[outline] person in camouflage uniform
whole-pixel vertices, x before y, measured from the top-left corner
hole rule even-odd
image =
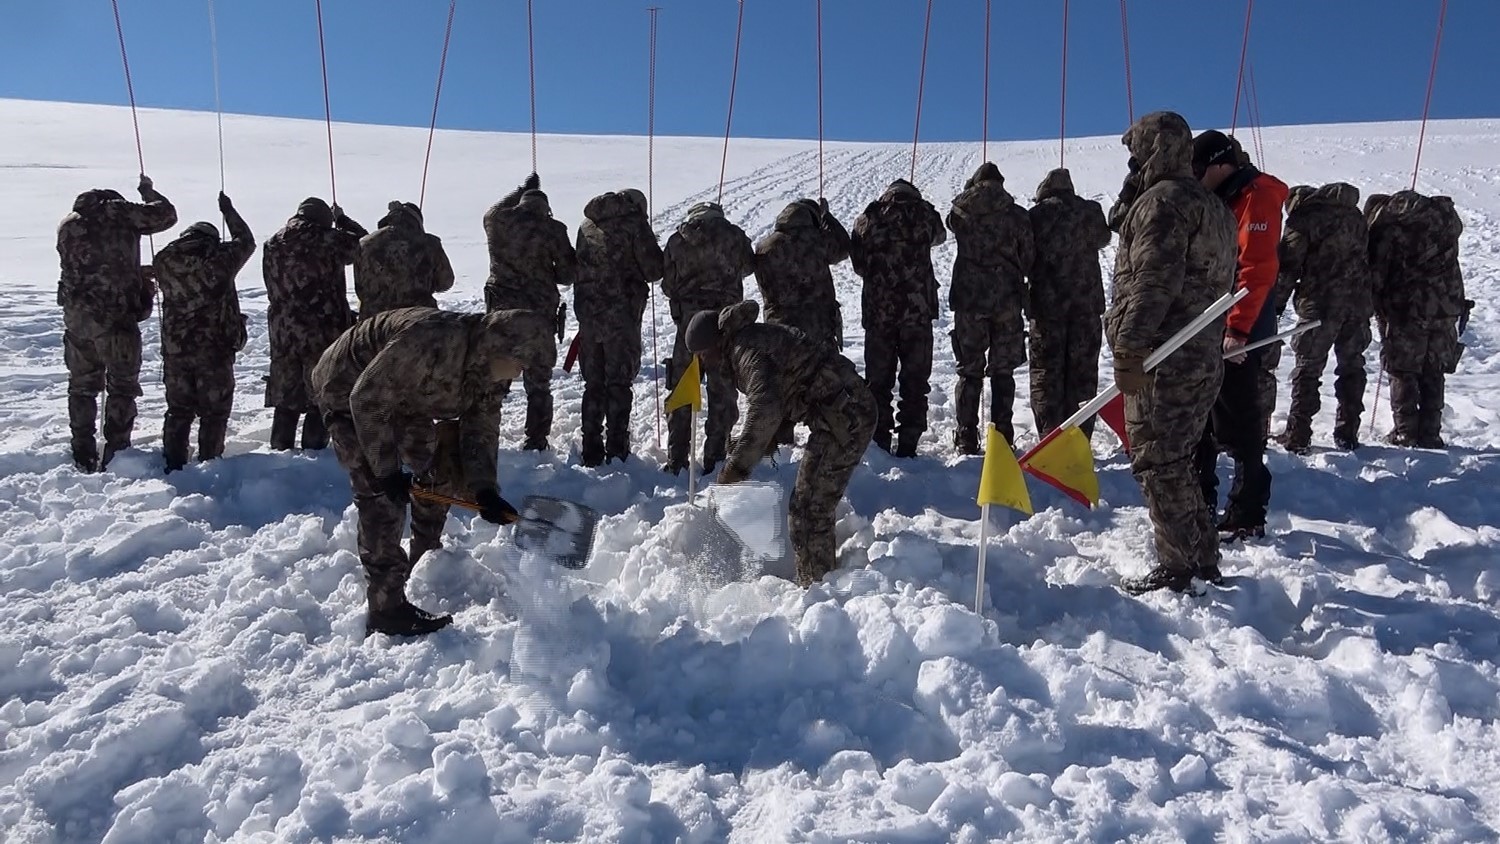
[[[1012,419],[1015,394],[1014,370],[1026,361],[1026,276],[1031,272],[1036,250],[1028,214],[1004,187],[1004,177],[993,163],[986,162],[972,175],[954,201],[946,221],[957,242],[957,256],[953,267],[949,303],[954,318],[950,337],[957,367],[955,447],[960,454],[980,454],[978,424],[984,377],[988,377],[991,390],[990,420],[1009,444],[1016,440]]]
[[[361,238],[354,263],[355,292],[359,300],[358,319],[366,319],[386,310],[410,307],[436,307],[435,294],[450,290],[455,282],[455,274],[440,238],[424,231],[422,211],[415,204],[393,201],[388,204],[388,214],[379,221],[377,230]]]
[[[649,218],[646,197],[637,189],[601,194],[586,205],[576,244],[578,271],[574,294],[574,309],[579,325],[579,360],[583,377],[581,462],[586,466],[597,466],[609,459],[626,460],[630,453],[630,420],[633,401],[633,386],[642,363],[641,327],[651,283],[661,280],[664,258]]]
[[[553,218],[548,198],[539,188],[540,179],[533,173],[522,186],[492,206],[483,217],[488,246],[490,269],[485,288],[486,309],[490,311],[514,309],[532,310],[553,319],[560,340],[562,319],[560,287],[573,285],[578,271],[576,254],[565,224]],[[554,416],[551,386],[552,369],[528,368],[523,379],[527,402],[524,450],[547,450]],[[511,386],[508,382],[500,388],[507,395]]]
[[[875,398],[878,414],[873,439],[886,452],[891,452],[893,429],[897,429],[896,457],[915,457],[920,436],[926,430],[933,352],[933,323],[938,314],[937,284],[930,251],[947,240],[942,217],[909,181],[897,179],[876,202],[870,204],[857,219],[851,233],[850,256],[854,271],[863,279],[861,314],[865,335],[865,377]],[[899,376],[900,390],[899,415],[892,415],[892,395]]]
[[[1366,381],[1364,353],[1371,341],[1372,293],[1368,262],[1368,228],[1359,206],[1359,189],[1347,183],[1333,183],[1315,190],[1303,190],[1288,200],[1288,213],[1280,249],[1280,274],[1274,302],[1279,316],[1291,301],[1300,322],[1322,321],[1320,326],[1291,340],[1296,362],[1291,375],[1291,402],[1287,425],[1278,440],[1290,453],[1304,453],[1310,447],[1313,417],[1319,409],[1321,376],[1331,350],[1335,355],[1337,412],[1333,438],[1340,449],[1356,449]]]
[[[1109,244],[1111,233],[1100,203],[1077,196],[1068,169],[1059,168],[1049,172],[1036,189],[1035,204],[1028,213],[1036,252],[1029,279],[1030,351],[1030,395],[1038,436],[1044,436],[1064,421],[1081,405],[1094,397],[1098,389],[1099,356],[1102,343],[1102,316],[1105,306],[1099,252]],[[1091,419],[1081,427],[1087,437],[1092,434],[1093,424]]]
[[[1135,163],[1122,194],[1131,198],[1115,209],[1121,238],[1116,258],[1113,301],[1105,319],[1106,336],[1113,354],[1116,383],[1125,395],[1125,413],[1132,471],[1142,488],[1155,534],[1157,562],[1147,574],[1121,583],[1126,590],[1137,593],[1159,588],[1186,589],[1194,575],[1218,581],[1219,542],[1209,507],[1199,487],[1194,458],[1223,378],[1222,347],[1225,320],[1218,319],[1148,373],[1143,370],[1146,356],[1232,288],[1237,271],[1236,220],[1225,204],[1196,180],[1191,167],[1192,133],[1184,118],[1172,112],[1156,112],[1142,117],[1122,137]]]
[[[744,231],[724,217],[722,206],[704,201],[693,206],[664,247],[663,288],[677,330],[672,356],[667,367],[667,387],[672,388],[690,363],[692,355],[684,339],[689,320],[700,310],[719,310],[744,300],[743,281],[756,270],[756,257],[752,243]],[[725,457],[731,430],[739,417],[734,385],[718,371],[707,370],[705,437],[702,454],[704,475],[712,471]],[[668,460],[663,470],[677,475],[689,465],[690,433],[690,411],[684,407],[673,412],[668,418]]]
[[[116,190],[94,189],[78,195],[71,212],[59,224],[57,242],[61,270],[57,298],[64,315],[64,360],[68,373],[68,405],[73,463],[83,472],[101,471],[116,452],[130,447],[140,388],[141,342],[139,323],[149,317],[155,297],[149,270],[141,265],[140,237],[165,231],[178,221],[174,206],[154,188],[151,180],[142,174],[138,188],[143,203],[127,202]],[[97,441],[98,395],[107,391],[103,426],[104,452],[101,461]]]
[[[501,381],[512,379],[526,367],[552,368],[556,355],[550,318],[527,311],[496,311],[485,315],[449,313],[426,307],[390,310],[355,324],[328,347],[311,374],[314,395],[325,417],[339,461],[349,473],[358,520],[358,549],[367,580],[368,631],[407,636],[429,633],[449,624],[451,617],[430,614],[410,604],[404,590],[414,565],[426,551],[439,548],[448,507],[411,496],[413,484],[475,501],[484,520],[497,524],[514,523],[518,513],[501,497],[496,478]],[[400,543],[409,504],[412,523],[411,552],[404,552]]]
[[[838,350],[843,347],[843,318],[835,290],[831,268],[848,257],[850,239],[847,230],[829,211],[826,199],[802,199],[789,204],[778,216],[774,228],[756,247],[755,277],[764,302],[765,322],[797,328],[815,342],[823,342]]]
[[[1395,426],[1385,440],[1392,445],[1436,449],[1446,447],[1441,432],[1446,373],[1454,372],[1464,347],[1458,340],[1466,323],[1468,308],[1458,254],[1463,225],[1449,197],[1426,197],[1412,190],[1395,193],[1375,214],[1369,235],[1375,316],[1382,334],[1382,359],[1390,380],[1390,399]]]
[[[266,378],[265,406],[274,409],[270,440],[271,449],[288,450],[295,446],[300,421],[302,449],[319,450],[328,446],[328,434],[310,392],[310,372],[327,346],[354,322],[357,316],[349,307],[346,268],[354,263],[366,230],[339,209],[314,196],[301,201],[293,217],[263,245],[262,269],[266,288],[270,371]]]
[[[1284,342],[1277,342],[1261,349],[1260,371],[1257,376],[1258,398],[1264,415],[1265,433],[1268,438],[1277,400],[1279,381],[1278,373],[1283,355]],[[1290,188],[1284,208],[1286,214],[1290,215],[1304,198],[1317,189],[1313,186],[1298,185]],[[1284,308],[1286,299],[1275,299],[1281,304],[1276,307]],[[1273,293],[1273,297],[1279,296],[1280,279],[1278,277],[1278,291]],[[1276,314],[1279,319],[1284,310],[1277,310]]]
[[[721,372],[748,399],[744,428],[717,479],[722,485],[745,481],[788,419],[811,429],[789,504],[789,525],[799,584],[807,587],[838,567],[834,513],[854,471],[870,443],[876,416],[875,400],[853,363],[826,344],[814,342],[794,327],[756,322],[759,306],[751,300],[717,311],[702,311],[693,317],[686,333],[688,346],[710,370]]]
[[[196,222],[155,256],[154,268],[161,295],[160,335],[167,408],[163,432],[163,451],[167,473],[183,468],[187,462],[193,419],[199,419],[199,461],[222,457],[235,388],[234,360],[247,341],[246,322],[240,311],[235,279],[257,247],[252,232],[229,198],[221,192],[218,203],[232,238],[222,243],[217,227],[208,222]]]

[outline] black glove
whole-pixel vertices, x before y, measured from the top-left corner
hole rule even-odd
[[[412,474],[403,471],[398,471],[379,480],[379,485],[382,493],[394,503],[403,506],[410,502],[410,490],[413,480]]]
[[[482,519],[493,524],[500,525],[512,524],[520,520],[520,514],[512,505],[500,496],[498,490],[494,488],[487,488],[476,494],[475,501],[480,507],[479,515]]]
[[[526,190],[539,190],[541,185],[541,180],[538,174],[533,171],[523,182],[523,188]]]
[[[1476,305],[1475,300],[1469,299],[1464,299],[1462,312],[1458,322],[1458,333],[1460,336],[1464,334],[1470,319],[1472,310]]]
[[[225,193],[221,191],[218,196],[218,207],[222,215],[229,217],[233,212],[233,205],[231,200]]]
[[[556,323],[555,325],[558,342],[561,343],[564,337],[566,327],[567,311],[567,306],[565,302],[560,304],[556,316]]]
[[[146,175],[141,173],[138,189],[139,192],[144,195],[150,193],[154,190],[154,182]]]
[[[830,213],[830,209],[829,204],[826,198],[820,197],[818,200],[818,206],[823,217],[828,217]]]

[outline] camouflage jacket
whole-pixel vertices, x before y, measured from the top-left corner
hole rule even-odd
[[[942,218],[909,182],[898,181],[856,219],[851,235],[850,256],[854,272],[862,277],[862,325],[866,327],[936,320],[938,313],[937,282],[931,258],[931,249],[947,240]]]
[[[494,310],[521,308],[553,315],[557,312],[561,301],[560,287],[574,284],[578,271],[576,255],[565,224],[552,218],[545,200],[534,201],[523,195],[517,205],[508,205],[503,201],[491,207],[484,218],[491,270],[486,283],[487,308]]]
[[[1025,278],[1031,272],[1035,254],[1031,225],[1026,211],[1015,203],[1011,194],[1005,190],[1003,179],[996,165],[986,162],[971,178],[962,193],[954,199],[946,224],[957,240],[957,256],[953,268],[949,299],[950,307],[956,312],[994,314],[1010,308],[1022,309],[1025,301]]]
[[[1078,197],[1067,169],[1055,169],[1047,175],[1037,189],[1036,203],[1028,212],[1037,254],[1029,278],[1030,312],[1034,319],[1066,319],[1075,313],[1097,317],[1104,312],[1105,303],[1099,252],[1108,245],[1112,235],[1100,203]]]
[[[71,213],[59,224],[57,245],[61,266],[57,303],[67,310],[77,310],[104,324],[134,324],[149,317],[154,292],[141,274],[140,237],[165,231],[178,222],[175,208],[164,196],[150,189],[142,192],[143,203],[128,202],[114,190],[90,190],[77,197]]]
[[[393,202],[390,213],[379,222],[379,229],[361,238],[354,264],[355,291],[359,301],[359,319],[366,319],[385,310],[410,307],[436,307],[435,294],[451,289],[455,280],[454,271],[439,238],[424,231],[422,222],[416,212]]]
[[[765,320],[785,324],[798,324],[798,312],[812,310],[828,316],[834,325],[841,325],[842,319],[830,268],[849,257],[849,234],[832,214],[824,215],[816,204],[809,201],[797,201],[787,206],[777,218],[774,230],[756,246],[755,275],[765,306]]]
[[[1274,306],[1278,314],[1284,311],[1290,299],[1295,295],[1297,314],[1304,319],[1318,319],[1336,314],[1349,314],[1358,319],[1368,319],[1373,312],[1372,288],[1368,262],[1368,227],[1359,206],[1359,190],[1348,183],[1333,183],[1318,189],[1294,193],[1287,203],[1289,207],[1279,251],[1279,273]]]
[[[1464,312],[1464,285],[1459,260],[1459,239],[1464,226],[1448,197],[1427,197],[1413,191],[1395,193],[1375,214],[1369,230],[1370,256],[1375,312],[1383,321],[1434,326],[1450,324]]]
[[[664,253],[663,291],[669,300],[674,320],[683,324],[699,310],[720,308],[744,300],[744,280],[754,272],[756,259],[752,243],[743,230],[723,217],[722,212],[715,209],[690,214],[666,243]]]
[[[574,297],[574,312],[582,330],[587,331],[596,325],[629,323],[639,328],[649,292],[648,284],[661,280],[663,269],[663,255],[644,208],[627,193],[607,193],[593,199],[584,208],[585,221],[579,227],[576,249],[578,268]]]
[[[237,211],[232,209],[225,219],[232,239],[221,243],[217,230],[210,224],[196,224],[163,248],[154,259],[154,268],[161,295],[161,346],[164,357],[207,355],[217,357],[242,350],[246,340],[246,326],[240,310],[235,278],[253,254],[256,246],[252,232]]]
[[[292,217],[283,228],[266,241],[262,250],[262,270],[267,293],[268,338],[272,358],[316,356],[355,320],[349,306],[346,267],[354,263],[366,230],[352,219],[341,215],[332,227],[300,215]]]
[[[399,428],[404,422],[429,423],[434,420],[458,420],[464,479],[472,491],[495,487],[501,398],[491,367],[500,356],[518,358],[525,366],[552,369],[556,356],[551,319],[526,311],[498,311],[487,315],[451,313],[428,308],[408,308],[383,312],[350,328],[326,349],[310,378],[318,404],[327,412],[350,413],[363,454],[376,478],[389,476],[400,470]]]
[[[1141,191],[1123,215],[1115,269],[1113,301],[1104,321],[1111,349],[1149,352],[1203,312],[1214,301],[1232,289],[1237,273],[1237,222],[1227,206],[1194,178],[1191,167],[1191,132],[1184,120],[1173,112],[1156,112],[1143,117],[1124,135],[1124,142],[1140,164]],[[1222,319],[1190,340],[1179,354],[1207,356],[1216,360],[1222,341],[1224,323]]]

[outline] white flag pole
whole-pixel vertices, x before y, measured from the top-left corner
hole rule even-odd
[[[688,490],[690,503],[695,499],[698,474],[696,422],[697,411],[690,403],[689,407],[690,415],[689,444],[690,457],[689,464],[689,483]]]
[[[1248,345],[1237,350],[1233,354],[1240,354],[1247,353],[1285,341],[1316,328],[1321,325],[1321,320],[1314,320],[1307,323],[1299,324],[1286,331]]]
[[[990,504],[981,504],[981,523],[979,537],[975,607],[975,613],[982,615],[982,604],[985,586],[987,547],[989,535],[989,522]]]

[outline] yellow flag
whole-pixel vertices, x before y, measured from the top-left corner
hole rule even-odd
[[[695,411],[701,412],[703,407],[702,403],[700,366],[698,356],[694,355],[689,365],[665,401],[664,412],[669,413],[681,408],[690,407]]]
[[[992,423],[987,430],[985,455],[977,498],[979,504],[996,504],[1008,507],[1030,516],[1033,512],[1032,506],[1020,467],[1010,446]]]
[[[1053,486],[1080,503],[1091,508],[1099,501],[1099,488],[1094,466],[1094,459],[1088,440],[1079,428],[1072,427],[1063,431],[1033,451],[1025,463],[1025,471]]]

